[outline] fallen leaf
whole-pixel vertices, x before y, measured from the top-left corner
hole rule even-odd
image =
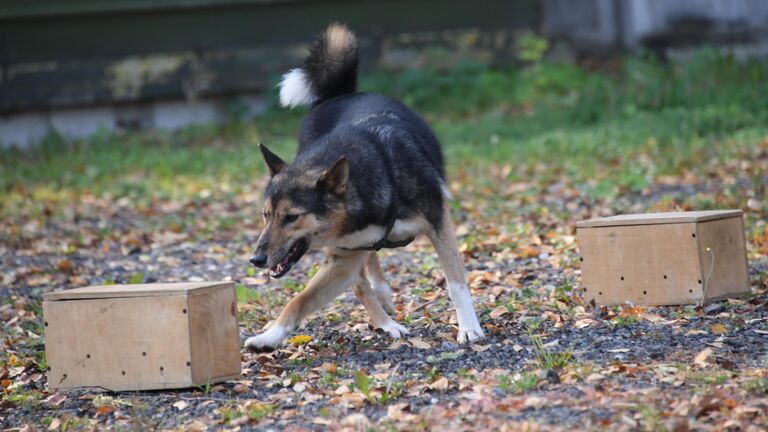
[[[695,356],[694,360],[694,364],[700,367],[705,367],[709,365],[706,361],[709,356],[712,355],[713,351],[711,348],[706,348],[700,352]]]
[[[56,268],[61,272],[66,273],[71,272],[73,268],[73,266],[72,262],[66,259],[60,261],[56,264]]]
[[[500,306],[490,312],[489,316],[494,319],[500,318],[502,316],[508,313],[509,313],[509,311],[506,306]]]
[[[422,349],[430,349],[431,345],[427,342],[420,338],[416,337],[412,338],[410,338],[409,341],[415,348]]]
[[[182,411],[188,407],[189,405],[189,403],[183,400],[181,400],[176,402],[171,405],[177,409],[177,410]]]
[[[531,396],[526,399],[526,400],[524,404],[525,407],[536,408],[540,408],[546,405],[547,405],[548,402],[546,398],[537,396]]]
[[[42,401],[44,405],[51,407],[57,407],[63,403],[67,398],[66,394],[60,393],[54,393],[54,394],[50,396]]]
[[[61,426],[61,422],[62,423],[60,419],[57,418],[52,420],[47,429],[49,431],[54,431],[58,429]]]
[[[111,413],[117,410],[117,408],[113,406],[107,405],[101,405],[103,406],[99,406],[96,410],[96,414],[97,416],[110,414]]]
[[[715,323],[711,325],[710,326],[710,330],[712,333],[719,334],[724,334],[728,332],[728,330],[726,326],[720,323]]]
[[[312,336],[308,335],[296,335],[287,340],[289,341],[288,342],[294,345],[299,346],[304,345],[308,343],[312,340]]]
[[[449,383],[447,378],[446,377],[442,377],[428,385],[429,389],[440,391],[444,391],[448,389]]]

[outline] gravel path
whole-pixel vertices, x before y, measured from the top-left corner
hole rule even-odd
[[[396,294],[397,319],[412,331],[406,340],[396,341],[369,328],[365,312],[350,292],[314,316],[297,333],[313,338],[305,345],[288,343],[270,354],[242,353],[242,379],[205,388],[109,394],[83,390],[60,394],[48,394],[39,366],[42,349],[39,304],[42,292],[111,281],[173,281],[232,280],[253,294],[240,303],[242,339],[262,327],[306,281],[306,273],[323,258],[315,254],[304,258],[285,280],[274,281],[249,271],[245,261],[258,234],[258,227],[248,222],[200,229],[224,216],[247,221],[243,203],[221,213],[216,201],[207,206],[184,208],[181,218],[200,218],[183,230],[166,221],[167,211],[148,216],[118,208],[107,212],[98,206],[76,218],[24,223],[0,245],[0,268],[4,269],[0,313],[6,348],[13,357],[0,371],[5,391],[0,407],[2,428],[57,427],[63,430],[98,428],[203,430],[221,428],[293,430],[389,428],[476,429],[504,424],[513,429],[705,429],[727,427],[757,430],[768,425],[768,373],[768,296],[765,283],[768,258],[758,254],[750,263],[753,295],[747,299],[720,302],[702,307],[595,307],[584,302],[579,293],[577,257],[570,227],[557,232],[558,221],[524,217],[504,226],[531,226],[530,231],[500,232],[490,224],[460,227],[471,285],[488,338],[462,347],[455,343],[455,323],[433,253],[424,242],[384,254],[383,265]],[[638,206],[638,197],[627,197],[623,209]],[[369,392],[362,391],[361,379],[368,381]]]

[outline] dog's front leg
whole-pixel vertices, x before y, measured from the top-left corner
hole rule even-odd
[[[363,252],[354,252],[341,254],[327,253],[327,261],[310,281],[305,289],[291,300],[282,311],[276,321],[263,332],[247,339],[245,343],[246,347],[258,350],[275,348],[285,339],[290,332],[297,328],[301,321],[313,312],[334,299],[352,284],[356,282],[367,255]]]
[[[476,340],[483,337],[484,333],[481,327],[474,308],[471,295],[465,279],[463,263],[457,245],[455,233],[447,205],[443,211],[442,223],[439,231],[431,231],[428,235],[436,250],[440,262],[445,272],[449,296],[456,310],[459,329],[457,339],[459,343]]]
[[[395,321],[387,314],[376,293],[369,283],[364,270],[361,270],[358,282],[354,286],[354,290],[356,295],[360,300],[366,310],[369,314],[371,319],[371,323],[373,327],[384,331],[392,337],[396,339],[404,336],[408,334],[408,330],[404,327]]]
[[[376,252],[372,252],[365,266],[365,273],[367,279],[383,308],[388,314],[395,314],[395,307],[392,298],[392,291],[385,278],[380,264]]]

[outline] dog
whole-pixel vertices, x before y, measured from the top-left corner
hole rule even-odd
[[[446,186],[443,156],[439,141],[423,119],[397,100],[383,95],[357,92],[358,48],[356,37],[345,25],[331,24],[313,43],[303,66],[285,74],[280,85],[280,104],[285,107],[312,105],[300,128],[297,155],[290,165],[265,146],[259,146],[271,177],[265,191],[263,217],[265,225],[250,261],[256,267],[269,269],[270,277],[281,278],[308,250],[322,250],[328,259],[303,291],[291,300],[276,319],[260,333],[246,340],[245,346],[256,351],[274,349],[309,315],[351,287],[369,314],[372,326],[398,339],[408,334],[408,330],[390,317],[394,312],[391,289],[385,279],[377,257],[377,250],[407,245],[418,235],[425,234],[433,244],[446,277],[447,289],[457,314],[459,343],[474,341],[484,336],[473,305],[447,204],[450,194]]]

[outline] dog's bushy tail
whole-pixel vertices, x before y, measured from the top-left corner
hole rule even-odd
[[[284,75],[280,85],[280,104],[285,107],[293,107],[311,104],[338,96],[355,92],[357,84],[358,64],[358,47],[356,37],[346,26],[339,24],[332,24],[322,33],[315,40],[306,59],[302,68],[293,69]]]

